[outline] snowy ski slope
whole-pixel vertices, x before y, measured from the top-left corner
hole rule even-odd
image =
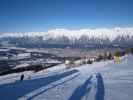
[[[71,69],[65,69],[65,66],[62,64],[53,68],[36,73],[30,72],[22,72],[25,76],[25,78],[23,82],[19,82],[20,76],[22,73],[12,74],[4,76],[0,76],[0,100],[133,100],[133,92],[132,94],[133,88],[133,56],[131,55],[126,56],[121,59],[121,63],[119,64],[114,63],[114,61],[108,61],[96,62],[90,65],[84,65]]]

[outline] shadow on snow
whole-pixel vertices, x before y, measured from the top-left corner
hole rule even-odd
[[[97,81],[97,90],[95,96],[95,100],[104,100],[105,91],[104,87],[104,83],[102,75],[99,73],[96,75]]]
[[[84,84],[81,85],[77,88],[75,90],[69,99],[70,100],[81,100],[86,94],[90,92],[92,85],[92,81],[91,83],[92,76],[91,76],[87,79],[89,80],[86,80]],[[105,91],[104,87],[104,83],[102,75],[99,73],[98,72],[96,76],[97,82],[96,89],[95,100],[104,100]]]
[[[75,89],[75,90],[69,99],[70,100],[81,100],[85,95],[85,94],[89,93],[89,92],[91,89],[91,80],[92,76],[91,76],[87,79],[89,80],[84,81],[86,82]]]
[[[30,80],[26,80],[22,82],[11,83],[7,84],[0,85],[0,96],[2,100],[16,100],[21,97],[22,97],[27,94],[39,88],[47,85],[51,83],[59,80],[70,75],[78,72],[78,70],[70,70],[72,71],[67,71],[63,73],[50,76],[37,79]]]
[[[28,98],[27,100],[31,100],[36,97],[40,95],[48,90],[52,89],[67,82],[74,79],[75,78],[80,74],[75,74],[75,75],[60,83],[53,85],[52,86],[52,87],[47,88],[41,91],[38,92],[40,93],[37,93],[34,95]]]

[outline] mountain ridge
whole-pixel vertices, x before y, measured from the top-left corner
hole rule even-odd
[[[8,33],[4,33],[0,35],[0,40],[1,44],[12,44],[16,46],[27,46],[25,47],[29,46],[34,47],[32,46],[38,47],[38,45],[41,47],[43,47],[51,45],[56,45],[54,47],[61,45],[67,47],[68,45],[73,47],[74,45],[77,47],[82,47],[82,45],[85,45],[85,47],[89,47],[93,45],[106,46],[114,45],[129,46],[133,47],[133,28],[113,28],[109,29],[105,28],[100,28],[98,29],[88,29],[74,30],[60,29],[56,29],[50,30],[47,32],[24,32]]]
[[[94,29],[90,28],[86,28],[77,30],[73,30],[62,28],[53,29],[49,30],[46,32],[13,32],[5,33],[1,33],[1,36],[0,37],[10,37],[8,36],[15,37],[21,37],[25,36],[32,37],[41,36],[45,39],[46,38],[55,38],[64,36],[70,38],[68,39],[75,38],[79,39],[80,37],[85,35],[86,36],[90,38],[94,37],[98,38],[97,37],[101,39],[104,38],[109,38],[110,40],[114,40],[116,37],[121,36],[133,36],[133,27],[127,27],[123,28],[119,27],[115,27],[113,28],[96,28]]]

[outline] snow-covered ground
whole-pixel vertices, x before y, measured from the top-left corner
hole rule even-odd
[[[64,64],[61,64],[55,67],[36,73],[30,72],[26,72],[14,74],[3,76],[0,77],[0,100],[132,100],[133,98],[133,92],[132,94],[133,88],[133,55],[129,55],[122,58],[120,64],[119,64],[114,63],[114,61],[108,61],[96,62],[90,65],[83,65],[75,68],[69,69],[65,69],[65,68]],[[23,82],[19,82],[21,74],[25,74],[25,78]]]

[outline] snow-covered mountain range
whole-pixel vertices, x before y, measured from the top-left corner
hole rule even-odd
[[[111,44],[109,43],[122,44],[126,45],[128,44],[133,45],[133,27],[123,27],[125,28],[120,27],[117,27],[113,28],[94,28],[96,29],[89,28],[76,30],[64,29],[52,29],[46,32],[20,32],[4,33],[0,33],[0,41],[2,42],[4,41],[15,44],[24,44],[28,43],[30,44],[34,43],[39,44],[47,43],[54,44]]]
[[[91,28],[88,28],[76,30],[62,29],[53,29],[49,30],[46,32],[19,32],[5,33],[1,33],[0,37],[14,36],[15,37],[31,36],[32,37],[39,36],[43,36],[44,38],[48,38],[52,37],[53,38],[65,36],[69,38],[69,39],[72,38],[79,38],[84,35],[85,35],[91,38],[92,37],[97,37],[102,38],[107,37],[112,40],[113,40],[118,36],[125,36],[130,35],[128,36],[133,36],[133,27],[127,27],[123,28],[119,27],[114,27],[116,28],[93,28],[95,29]]]

